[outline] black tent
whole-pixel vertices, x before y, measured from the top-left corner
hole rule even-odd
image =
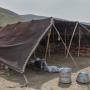
[[[33,53],[34,51],[35,50],[42,39],[51,28],[51,31],[54,27],[53,26],[54,24],[56,28],[57,28],[60,33],[63,39],[64,31],[65,27],[69,36],[70,34],[70,38],[72,34],[75,26],[77,22],[67,21],[57,20],[52,18],[48,18],[46,19],[38,20],[34,20],[27,22],[20,22],[10,25],[5,26],[1,31],[0,29],[0,62],[5,64],[6,65],[7,65],[13,69],[21,73],[24,73],[26,65],[29,59]],[[85,27],[89,28],[90,28],[90,26],[86,25],[79,23],[78,23],[75,36],[77,38],[74,38],[74,43],[78,44],[77,43],[78,33],[78,27],[81,27],[84,34],[82,36],[84,35],[85,37],[85,39],[88,43],[88,47],[90,44],[90,33],[89,35],[88,30],[85,29]],[[87,43],[84,42],[82,38],[81,43],[86,45]],[[85,26],[84,28],[83,25]]]

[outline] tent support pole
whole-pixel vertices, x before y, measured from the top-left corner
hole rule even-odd
[[[49,42],[48,47],[49,57],[50,59],[50,40],[51,30],[50,28],[49,37]]]
[[[30,84],[29,83],[24,73],[23,72],[23,76],[26,82],[25,84],[20,86],[22,89],[22,87],[26,87]]]
[[[65,29],[65,46],[66,44],[66,27]],[[65,56],[66,54],[66,47],[65,49]]]
[[[54,28],[53,30],[53,44],[54,42]]]
[[[71,39],[69,45],[68,49],[69,51],[71,46],[72,40],[73,38],[78,24],[78,22],[77,22],[74,29]],[[68,55],[68,51],[66,57],[67,60]]]
[[[80,43],[81,35],[80,37],[81,33],[81,28],[79,26],[79,41],[78,52],[78,58],[80,54],[79,55],[80,51]]]
[[[53,30],[53,45],[54,43],[54,28]],[[53,48],[53,54],[54,52],[54,46]]]
[[[48,38],[46,48],[45,57],[45,61],[46,59],[47,53],[49,45],[49,40],[51,32],[51,28],[50,31],[48,33]]]

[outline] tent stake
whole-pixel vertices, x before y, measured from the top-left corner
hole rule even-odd
[[[77,22],[74,29],[71,39],[69,45],[68,49],[69,51],[71,46],[72,40],[73,38],[78,24],[78,22]],[[67,60],[68,55],[68,51],[66,57]]]
[[[48,38],[46,48],[45,57],[45,61],[46,59],[47,53],[49,45],[49,40],[51,32],[51,28],[50,31],[48,33]]]
[[[54,43],[54,28],[53,30],[53,45]],[[53,48],[53,54],[54,52],[54,46]]]
[[[79,42],[78,53],[78,58],[80,54],[79,55],[80,51],[80,43],[81,35],[80,37],[81,33],[81,28],[79,26]]]

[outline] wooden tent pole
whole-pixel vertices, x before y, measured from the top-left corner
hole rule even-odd
[[[66,44],[66,27],[65,29],[65,46]],[[66,53],[66,47],[65,49],[65,55]]]
[[[81,28],[79,26],[79,41],[78,52],[78,56],[79,58],[80,49],[80,45],[81,33]]]
[[[54,43],[54,28],[53,30],[53,45]],[[53,54],[54,52],[54,46],[53,48]]]
[[[50,57],[50,38],[49,36],[49,42],[48,47],[49,59]],[[51,36],[51,32],[50,30],[50,34]]]
[[[34,58],[36,58],[36,52],[34,50]]]
[[[48,31],[48,38],[46,48],[45,57],[45,61],[46,59],[47,53],[49,45],[49,40],[51,32],[51,28],[49,33]]]
[[[68,49],[69,51],[71,46],[72,40],[73,38],[78,24],[78,22],[77,22],[74,29],[71,39],[69,45]],[[66,57],[67,60],[68,55],[68,51]]]
[[[53,44],[54,42],[54,28],[53,30]]]
[[[50,57],[50,37],[49,40],[49,49],[48,47],[49,51],[49,59]]]

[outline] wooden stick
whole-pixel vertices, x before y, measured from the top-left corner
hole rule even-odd
[[[71,46],[72,40],[73,38],[78,24],[78,22],[77,22],[74,29],[71,39],[69,45],[68,49],[69,51]],[[68,51],[66,57],[67,60],[68,55]]]
[[[53,30],[53,44],[54,42],[54,28]]]
[[[53,45],[54,43],[54,28],[53,30]],[[54,46],[53,48],[53,54],[54,52]]]
[[[45,57],[45,61],[46,59],[47,53],[49,45],[49,40],[51,32],[51,28],[49,33],[48,31],[48,38],[46,48]]]
[[[66,44],[66,27],[65,29],[65,46]],[[66,53],[66,47],[65,49],[65,55]]]
[[[50,59],[50,37],[49,39],[48,48],[48,53]],[[51,34],[51,33],[50,32],[50,34]]]
[[[78,52],[78,56],[79,58],[80,49],[80,45],[81,33],[81,28],[79,26],[79,43]]]

